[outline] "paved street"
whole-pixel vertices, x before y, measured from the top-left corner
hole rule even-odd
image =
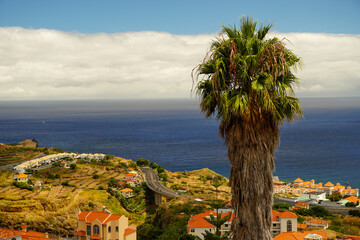
[[[180,196],[183,195],[179,193],[168,188],[161,184],[158,174],[155,171],[148,167],[142,167],[141,169],[144,174],[147,185],[151,190],[160,194],[164,196],[173,197]]]

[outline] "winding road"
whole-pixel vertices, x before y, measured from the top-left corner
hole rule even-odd
[[[142,171],[145,177],[145,183],[146,181],[148,187],[153,191],[164,196],[174,198],[178,196],[186,196],[170,189],[161,184],[158,174],[152,169],[148,167],[141,167],[141,171]]]

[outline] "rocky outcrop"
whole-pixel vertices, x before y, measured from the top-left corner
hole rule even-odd
[[[33,148],[38,147],[38,142],[34,139],[27,139],[27,140],[20,142],[16,145],[24,147],[29,147]]]

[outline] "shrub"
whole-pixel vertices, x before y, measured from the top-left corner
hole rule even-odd
[[[150,163],[150,161],[146,159],[142,158],[139,158],[136,162],[137,165],[140,166],[148,166]]]
[[[105,189],[104,186],[100,185],[98,188],[98,190],[104,190]]]
[[[349,213],[349,215],[354,216],[360,217],[360,210],[350,210]]]
[[[15,181],[14,180],[13,185],[21,189],[26,189],[32,191],[34,190],[34,187],[30,186],[29,184],[24,182],[19,182]]]
[[[66,182],[62,182],[61,185],[66,186],[70,186],[68,182],[69,181],[64,181]]]
[[[77,165],[75,163],[71,163],[73,164],[70,164],[70,169],[72,170],[76,169]]]
[[[355,204],[351,202],[348,202],[344,205],[347,207],[356,207],[356,204]]]
[[[98,179],[99,177],[99,175],[95,174],[93,175],[93,179]]]

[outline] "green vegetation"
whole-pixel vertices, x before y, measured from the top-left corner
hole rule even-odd
[[[343,199],[342,195],[338,192],[335,192],[327,196],[327,200],[328,199],[333,202],[336,202],[341,200],[342,199]]]
[[[196,239],[192,236],[187,234],[186,225],[187,227],[187,222],[191,214],[197,214],[205,211],[205,206],[201,205],[191,205],[187,203],[185,204],[170,204],[169,207],[163,206],[159,207],[154,214],[148,215],[146,219],[144,224],[138,226],[137,231],[137,236],[139,240],[145,240],[149,239],[156,240],[179,239],[185,240]]]
[[[143,158],[139,158],[136,162],[137,165],[140,166],[149,166],[150,162],[149,160]]]
[[[355,235],[360,235],[360,217],[347,216],[341,215],[339,215],[332,218],[331,224],[328,229],[335,231],[342,234]]]
[[[30,183],[24,182],[19,182],[15,181],[14,180],[13,185],[21,189],[26,189],[32,191],[34,190],[34,187],[29,184]]]
[[[350,210],[349,213],[349,215],[354,216],[360,217],[360,210]]]
[[[289,205],[285,203],[279,202],[281,203],[274,203],[273,205],[273,209],[277,211],[285,211],[290,209],[290,205]]]
[[[328,210],[327,211],[324,207],[318,206],[316,206],[309,209],[307,209],[301,208],[296,211],[297,214],[304,216],[322,217],[327,217],[331,216],[331,215]]]

